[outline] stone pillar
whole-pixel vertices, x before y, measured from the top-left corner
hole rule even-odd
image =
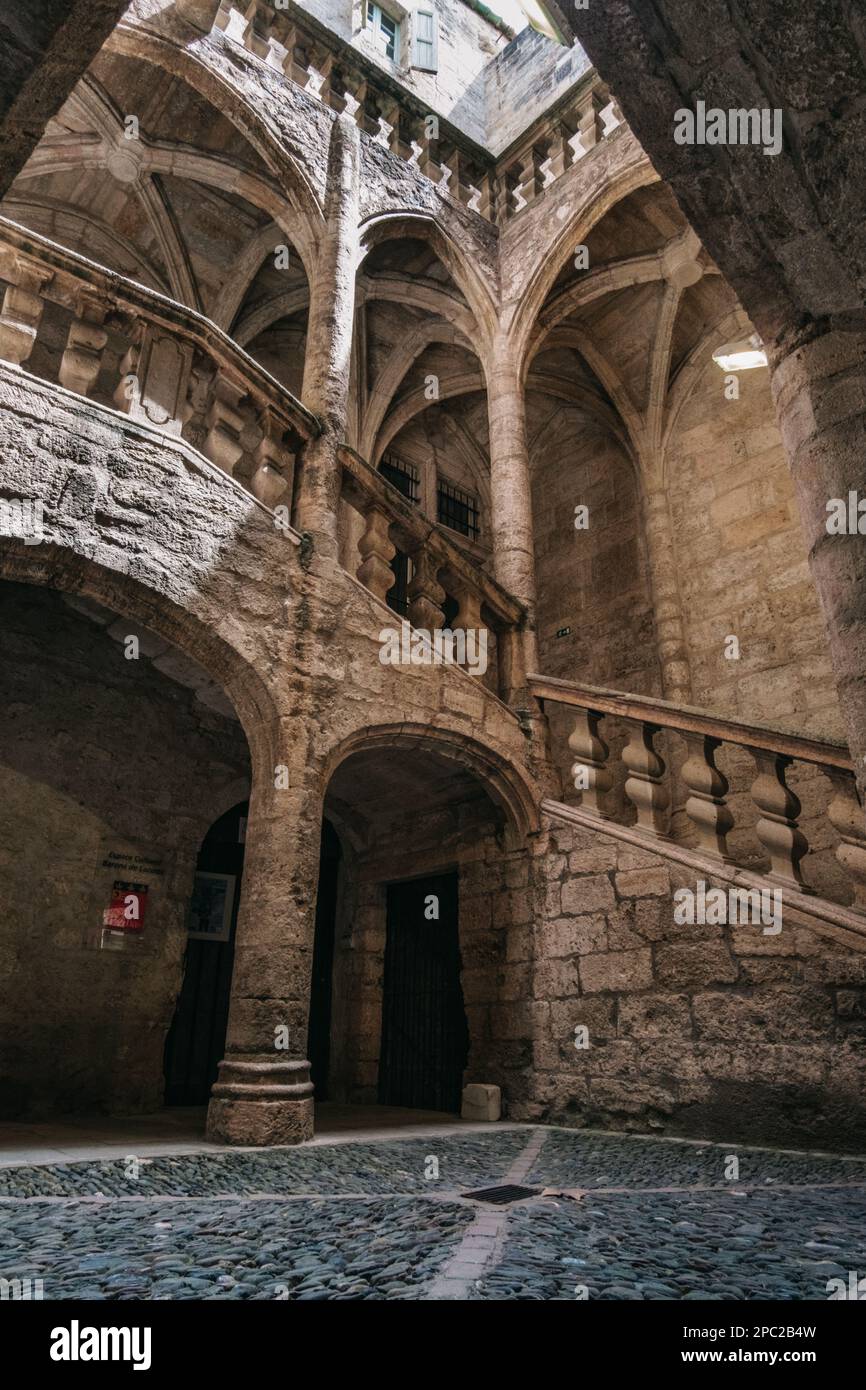
[[[686,647],[681,600],[677,578],[677,562],[674,551],[672,531],[667,495],[664,489],[658,489],[645,496],[645,532],[653,598],[657,649],[660,662],[663,697],[676,703],[687,704],[691,701],[691,679]]]
[[[226,1144],[261,1146],[302,1142],[313,1134],[313,1090],[306,1052],[322,809],[320,800],[308,791],[303,763],[307,742],[293,721],[284,727],[275,752],[261,749],[254,753],[253,791],[250,806],[226,1048],[208,1110],[207,1137]]]
[[[828,502],[838,498],[848,511],[849,492],[862,502],[866,494],[866,333],[835,329],[787,351],[769,348],[772,390],[795,487],[811,569],[825,624],[842,714],[862,800],[866,790],[866,586],[866,534],[828,534]],[[860,520],[866,533],[866,518]]]
[[[490,440],[490,481],[493,564],[495,578],[527,608],[528,619],[524,637],[525,671],[538,671],[537,638],[535,628],[536,587],[531,487],[523,386],[510,344],[499,340],[486,367]]]
[[[297,529],[311,533],[320,552],[337,557],[337,522],[341,475],[338,448],[346,439],[352,350],[352,339],[358,247],[360,142],[357,124],[345,115],[335,118],[330,143],[326,201],[326,226],[312,287],[302,401],[320,420],[322,435],[306,444],[301,465],[296,518]]]

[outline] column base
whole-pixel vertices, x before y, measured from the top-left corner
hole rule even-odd
[[[309,1079],[309,1062],[300,1060],[278,1062],[253,1058],[240,1060],[231,1058],[220,1063],[219,1078],[213,1088],[207,1116],[207,1139],[227,1145],[263,1147],[303,1143],[313,1137],[314,1129],[313,1087]]]

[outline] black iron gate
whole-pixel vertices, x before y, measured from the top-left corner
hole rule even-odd
[[[387,932],[384,973],[382,1032],[379,1073],[379,1103],[455,1113],[460,1109],[463,1073],[467,1062],[469,1038],[460,979],[457,873],[451,873],[387,886]],[[435,901],[438,918],[432,914]]]
[[[219,1061],[224,1057],[234,955],[234,940],[244,855],[244,831],[249,804],[243,802],[221,817],[210,829],[201,847],[196,866],[197,872],[233,884],[228,939],[220,939],[219,934],[212,940],[189,937],[187,944],[183,983],[165,1049],[165,1105],[170,1106],[202,1106],[208,1103],[211,1087],[216,1078]]]

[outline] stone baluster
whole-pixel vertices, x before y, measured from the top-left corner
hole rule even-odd
[[[413,157],[409,162],[415,164],[421,174],[438,186],[442,180],[443,168],[437,157],[438,149],[438,140],[429,138],[422,133],[420,139],[412,142]]]
[[[727,845],[727,834],[733,828],[734,820],[726,801],[729,786],[727,778],[715,765],[715,754],[722,741],[700,733],[683,733],[689,756],[680,771],[689,793],[685,806],[686,813],[697,831],[698,842],[697,847],[703,852],[731,863]]]
[[[248,22],[243,37],[244,43],[248,50],[260,58],[267,59],[269,55],[270,43],[270,31],[273,17],[271,7],[260,0],[251,0],[245,11],[245,17]]]
[[[265,409],[259,421],[263,436],[254,453],[256,467],[250,482],[250,490],[257,499],[270,508],[280,505],[291,506],[295,461],[295,455],[286,446],[284,441],[285,431],[280,421],[271,410]]]
[[[756,825],[756,835],[772,861],[768,878],[783,887],[801,892],[808,891],[800,872],[799,863],[808,851],[808,842],[798,827],[797,820],[801,808],[799,800],[786,784],[786,769],[794,759],[767,749],[748,748],[756,764],[758,775],[751,787],[751,795],[761,815]]]
[[[6,288],[0,318],[0,359],[20,366],[29,359],[36,341],[44,307],[43,290],[52,277],[52,273],[22,258],[16,258],[14,270],[14,282]]]
[[[390,519],[386,511],[371,503],[365,515],[365,529],[357,544],[362,559],[357,571],[357,577],[372,594],[384,602],[388,593],[394,584],[395,576],[390,564],[397,550],[389,535]]]
[[[852,906],[858,910],[866,912],[866,829],[863,806],[860,800],[854,774],[846,770],[827,767],[826,770],[835,792],[826,812],[831,823],[840,836],[841,842],[836,851],[836,858],[850,878],[854,897]]]
[[[534,147],[530,147],[519,159],[518,168],[518,180],[513,189],[514,211],[518,212],[535,200],[539,191],[539,161],[537,153]]]
[[[345,114],[355,121],[359,128],[367,131],[367,124],[365,106],[368,90],[367,78],[357,72],[347,72],[343,70],[341,74],[342,90],[338,96],[334,89],[336,84],[332,82],[332,92],[331,105],[341,114]]]
[[[378,129],[373,132],[374,142],[389,150],[396,150],[399,137],[400,107],[397,101],[382,100],[376,122]]]
[[[239,411],[239,406],[246,392],[245,387],[230,378],[219,368],[214,379],[211,401],[205,418],[207,432],[202,447],[204,455],[231,477],[243,453],[243,448],[240,437],[244,427],[243,418]]]
[[[247,26],[245,14],[232,3],[222,4],[215,20],[216,27],[223,29],[228,37],[242,46],[245,42],[245,33]]]
[[[309,80],[309,41],[304,33],[298,29],[296,25],[291,25],[285,35],[284,40],[286,55],[283,65],[283,71],[286,77],[300,87],[305,88]]]
[[[568,740],[569,747],[575,756],[575,761],[571,769],[575,788],[582,793],[581,809],[601,819],[609,819],[600,798],[612,787],[612,775],[606,764],[610,749],[599,733],[599,726],[604,714],[588,709],[578,709],[575,715],[575,727]]]
[[[310,95],[320,100],[326,105],[330,104],[331,94],[331,77],[335,59],[332,53],[322,51],[311,56],[311,60],[308,68],[305,89]]]
[[[565,127],[559,122],[555,122],[548,146],[546,157],[540,165],[540,172],[542,179],[542,191],[548,187],[565,172],[573,158],[571,149],[568,142],[569,134]]]
[[[494,221],[495,215],[494,180],[491,174],[483,173],[476,176],[476,182],[470,185],[470,197],[467,204],[469,210],[476,212],[487,221]]]
[[[670,799],[668,791],[664,784],[665,762],[655,749],[653,739],[660,731],[660,726],[642,720],[629,722],[630,737],[621,755],[629,774],[625,784],[625,793],[637,810],[637,825],[657,836],[667,836],[667,811]]]
[[[108,306],[97,298],[83,293],[77,303],[78,316],[74,319],[69,329],[66,347],[63,354],[58,374],[60,384],[76,394],[87,396],[98,378],[102,363],[102,356],[108,337],[103,325]]]
[[[577,131],[568,141],[575,161],[584,157],[600,139],[599,114],[602,104],[596,92],[590,92],[581,107],[577,123]]]
[[[601,133],[600,138],[606,138],[623,123],[624,119],[622,112],[615,98],[611,98],[606,105],[599,110],[599,119],[601,123]]]
[[[412,627],[431,632],[443,626],[444,616],[442,607],[446,592],[438,580],[438,565],[427,548],[423,546],[412,554],[413,574],[408,586],[408,615]]]

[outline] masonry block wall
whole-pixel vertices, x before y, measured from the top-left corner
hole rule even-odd
[[[646,1130],[783,1144],[861,1148],[866,1132],[862,1019],[866,990],[866,957],[810,929],[804,913],[784,922],[778,935],[764,935],[761,926],[676,925],[673,894],[679,886],[694,889],[698,873],[659,854],[577,826],[550,823],[548,845],[539,844],[539,866],[547,900],[535,923],[534,1006],[531,1017],[535,1087],[532,1100],[517,1107],[520,1117],[567,1124]],[[588,1047],[575,1048],[575,1027],[588,1029]],[[706,875],[707,887],[729,885]]]

